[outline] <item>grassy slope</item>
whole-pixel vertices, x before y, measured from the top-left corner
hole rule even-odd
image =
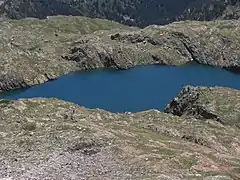
[[[9,101],[0,101],[0,152],[1,156],[0,161],[2,165],[0,169],[0,178],[8,175],[22,179],[32,177],[39,179],[48,177],[52,179],[70,178],[70,174],[77,179],[81,178],[97,176],[99,178],[114,179],[131,177],[131,179],[150,179],[154,178],[165,179],[162,177],[173,179],[202,179],[213,176],[219,176],[236,178],[239,175],[240,161],[239,157],[240,139],[239,129],[234,126],[224,126],[215,121],[200,121],[193,118],[183,118],[162,113],[154,110],[133,114],[115,114],[101,110],[91,110],[80,107],[70,103],[53,99],[27,99],[29,100]],[[24,165],[24,170],[19,167]]]

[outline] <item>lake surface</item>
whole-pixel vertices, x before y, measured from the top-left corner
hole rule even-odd
[[[12,99],[38,97],[53,97],[73,102],[88,108],[99,108],[115,112],[134,112],[152,109],[156,109],[163,110],[166,106],[179,92],[185,85],[204,86],[222,86],[240,89],[240,74],[235,74],[222,69],[198,65],[187,65],[178,67],[162,66],[148,66],[138,67],[128,70],[122,71],[101,69],[89,72],[81,72],[71,73],[62,77],[55,81],[50,82],[30,88],[18,90],[6,93],[1,93],[0,98]]]

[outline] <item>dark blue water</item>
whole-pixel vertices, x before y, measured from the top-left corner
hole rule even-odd
[[[123,112],[128,111],[133,112],[151,109],[156,109],[163,110],[168,103],[174,98],[185,85],[216,86],[223,86],[240,89],[240,74],[235,74],[218,68],[196,65],[188,65],[177,67],[163,66],[153,66],[137,67],[126,71],[104,70],[99,70],[88,72],[79,72],[73,73],[63,76],[57,80],[22,90],[15,91],[8,93],[0,94],[0,98],[12,99],[38,97],[53,97],[73,102],[89,108],[99,108],[112,111],[113,112]]]

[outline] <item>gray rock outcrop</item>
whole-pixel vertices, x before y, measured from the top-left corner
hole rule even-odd
[[[240,91],[228,88],[220,87],[198,87],[186,86],[172,102],[166,108],[164,112],[179,116],[190,116],[199,119],[205,120],[209,119],[217,121],[223,124],[227,124],[234,125],[238,126],[240,129]]]

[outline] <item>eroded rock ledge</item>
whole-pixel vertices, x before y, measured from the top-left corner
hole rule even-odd
[[[154,64],[167,65],[181,65],[190,62],[195,62],[201,64],[220,67],[234,71],[239,72],[240,62],[240,52],[238,46],[240,42],[240,25],[238,21],[223,21],[205,22],[187,21],[185,22],[179,22],[164,26],[150,26],[144,29],[132,31],[126,31],[118,33],[110,32],[89,34],[83,37],[74,43],[70,50],[69,55],[65,56],[66,60],[74,61],[78,63],[79,66],[85,69],[92,69],[100,67],[113,67],[119,69],[126,69],[138,65]]]
[[[239,91],[226,88],[207,88],[201,87],[195,88],[187,87],[180,93],[189,96],[196,101],[214,109],[212,113],[219,117],[225,117],[221,110],[229,117],[228,125],[216,121],[212,116],[203,121],[197,119],[190,114],[181,117],[159,112],[155,110],[129,114],[116,114],[101,110],[90,110],[61,100],[38,98],[13,101],[5,100],[0,100],[0,178],[26,179],[30,178],[39,179],[84,179],[88,178],[107,179],[174,179],[178,180],[185,179],[207,180],[212,179],[237,179],[239,174],[240,154],[240,133],[239,129],[232,120],[239,111],[239,98]],[[215,104],[212,100],[216,99]]]
[[[127,69],[139,65],[157,64],[162,65],[181,65],[191,62],[225,68],[239,73],[240,61],[240,52],[239,48],[240,40],[240,26],[239,21],[225,21],[203,22],[189,21],[174,23],[164,26],[150,26],[144,29],[133,28],[110,21],[97,19],[92,19],[81,17],[70,17],[58,16],[43,20],[34,19],[16,20],[4,20],[0,21],[1,25],[0,54],[1,59],[0,64],[0,91],[4,91],[43,83],[49,80],[53,80],[64,74],[72,71],[85,70],[100,68],[106,68]]]

